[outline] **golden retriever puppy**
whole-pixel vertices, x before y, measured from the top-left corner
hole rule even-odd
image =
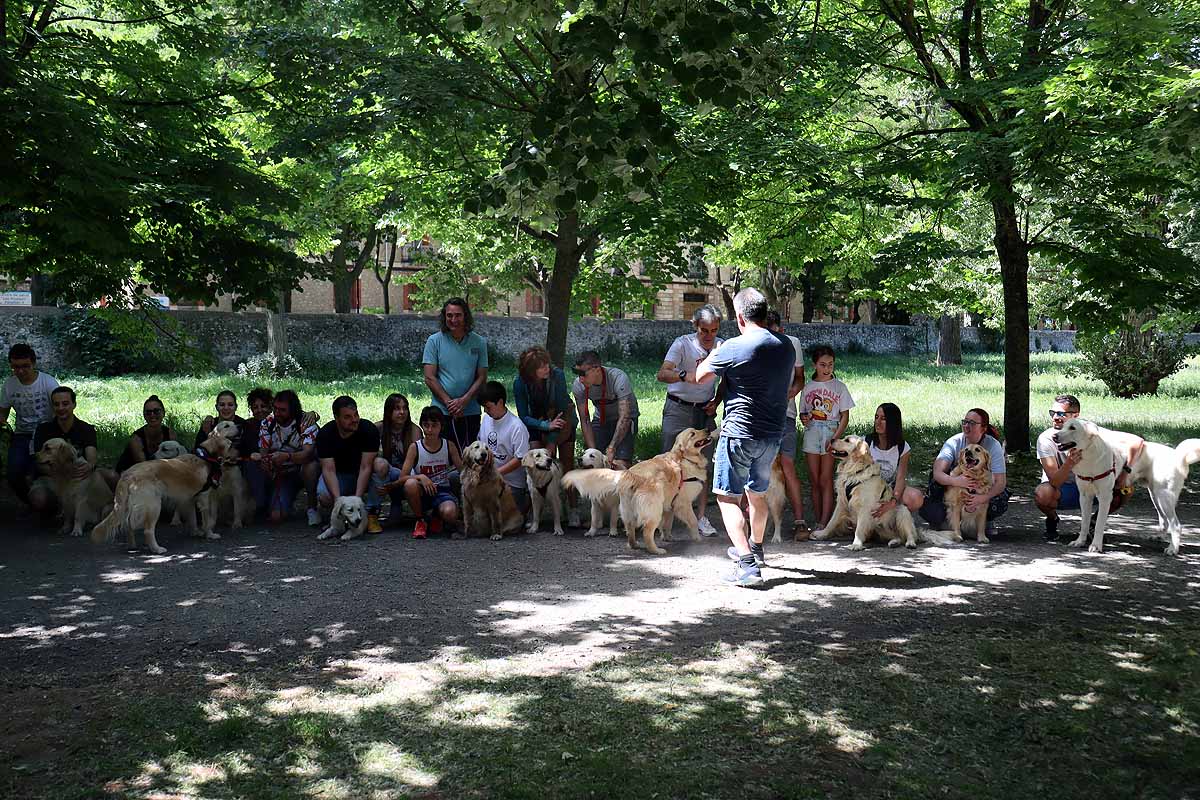
[[[783,523],[783,512],[786,501],[786,486],[781,457],[777,456],[772,463],[769,487],[766,496],[770,519],[774,526],[774,531],[771,541],[777,544],[782,542],[781,532]]]
[[[854,524],[854,539],[850,549],[862,550],[871,537],[876,535],[893,548],[903,543],[906,548],[916,548],[917,536],[911,512],[900,502],[891,510],[877,518],[872,513],[879,504],[893,498],[892,489],[882,477],[880,469],[871,456],[868,441],[855,435],[832,441],[830,446],[835,457],[840,459],[835,476],[835,508],[828,525],[812,534],[812,539],[824,540],[835,534],[846,524]]]
[[[341,541],[347,541],[360,536],[365,532],[368,520],[364,502],[361,497],[342,495],[335,502],[331,511],[329,527],[317,536],[317,540],[327,540],[338,536]]]
[[[165,460],[151,460],[133,465],[122,474],[117,486],[112,511],[93,530],[91,538],[97,544],[113,540],[121,530],[126,532],[130,546],[134,546],[134,531],[141,528],[148,549],[155,554],[165,554],[166,550],[156,542],[156,527],[165,501],[171,501],[179,511],[182,522],[193,535],[199,534],[211,539],[221,538],[212,529],[212,519],[203,520],[203,530],[198,532],[195,527],[197,499],[220,483],[223,459],[231,446],[228,439],[216,431],[201,445],[207,457],[189,454]],[[208,503],[200,502],[203,511]]]
[[[676,515],[683,519],[694,541],[699,541],[698,523],[691,503],[703,488],[708,458],[701,451],[710,443],[708,433],[698,429],[686,429],[681,431],[670,451],[639,463],[624,471],[606,469],[574,470],[564,478],[564,484],[579,490],[582,496],[604,500],[612,496],[614,488],[619,498],[619,512],[626,531],[629,549],[636,549],[637,532],[641,531],[644,548],[652,554],[666,553],[654,541],[655,531],[662,530],[666,540]]]
[[[493,455],[484,443],[477,441],[465,448],[462,455],[463,467],[461,478],[463,509],[463,533],[468,536],[474,529],[494,541],[502,540],[503,534],[519,530],[524,519],[506,482],[496,469]]]
[[[113,500],[113,492],[103,478],[96,470],[90,470],[85,478],[75,478],[76,468],[87,463],[69,442],[61,438],[52,438],[47,441],[35,457],[39,467],[51,478],[55,494],[62,506],[63,518],[62,533],[77,537],[83,535],[85,525],[96,523],[110,511]]]
[[[979,444],[970,444],[963,448],[959,453],[955,468],[951,471],[951,476],[965,475],[976,481],[979,488],[974,492],[955,486],[947,487],[944,497],[951,533],[951,539],[955,542],[962,542],[962,522],[967,521],[975,533],[977,542],[985,544],[990,541],[986,535],[986,518],[988,505],[985,501],[973,513],[966,513],[965,508],[967,501],[971,494],[987,494],[992,484],[992,475],[989,452]]]
[[[562,504],[561,467],[545,448],[537,448],[528,451],[521,461],[526,473],[527,485],[531,502],[531,516],[527,528],[529,533],[536,533],[539,529],[543,504],[549,502],[553,515],[553,527],[555,536],[563,536],[562,519]]]

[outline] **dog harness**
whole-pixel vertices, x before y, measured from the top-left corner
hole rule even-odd
[[[551,482],[548,482],[544,485],[539,487],[535,486],[536,489],[543,498],[546,497]],[[551,468],[543,468],[535,465],[533,468],[541,472],[550,472]],[[551,457],[550,462],[551,467],[555,466],[558,463]]]
[[[209,454],[203,447],[197,447],[194,454],[204,460],[208,469],[208,475],[205,483],[200,490],[197,491],[196,496],[215,488],[219,487],[222,471],[222,459],[216,457]]]

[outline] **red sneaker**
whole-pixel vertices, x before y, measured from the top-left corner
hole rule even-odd
[[[443,521],[440,516],[433,516],[428,524],[428,532],[434,534],[440,534],[443,529]]]
[[[427,539],[427,530],[425,520],[418,520],[415,526],[412,534],[412,538],[417,539]]]

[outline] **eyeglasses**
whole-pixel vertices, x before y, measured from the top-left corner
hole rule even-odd
[[[1066,417],[1070,414],[1076,412],[1070,412],[1054,410],[1053,409],[1048,412],[1051,418],[1061,418]]]
[[[165,413],[164,409],[159,408],[155,409],[154,408],[150,409],[144,409],[144,416],[160,416]]]
[[[967,419],[963,419],[960,424],[964,427],[971,427],[979,425],[982,425],[982,422]]]

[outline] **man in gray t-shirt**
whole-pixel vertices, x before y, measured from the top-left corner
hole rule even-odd
[[[613,469],[627,469],[632,465],[638,427],[639,408],[629,376],[618,368],[604,366],[596,351],[585,351],[575,360],[574,371],[577,377],[571,386],[586,447],[603,450]]]

